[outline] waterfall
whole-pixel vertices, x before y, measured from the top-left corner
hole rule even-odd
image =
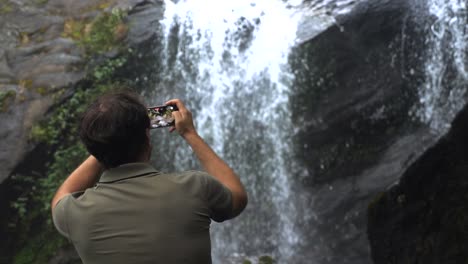
[[[427,6],[430,17],[433,21],[429,31],[427,56],[425,66],[425,81],[418,91],[421,107],[415,112],[420,120],[426,123],[435,131],[441,133],[448,131],[451,122],[456,114],[465,104],[465,96],[467,87],[468,75],[467,53],[468,47],[468,15],[467,2],[464,0],[427,0]]]
[[[282,263],[298,258],[298,264],[306,261],[294,254],[306,238],[302,238],[300,224],[311,217],[312,210],[302,211],[308,205],[302,205],[304,193],[294,188],[298,173],[304,174],[305,169],[301,168],[292,157],[292,137],[297,129],[297,124],[292,124],[289,100],[290,87],[294,77],[289,68],[288,57],[292,45],[323,31],[335,22],[332,15],[349,10],[354,1],[327,1],[322,4],[313,1],[306,6],[300,1],[288,1],[274,0],[262,1],[240,0],[235,1],[195,0],[174,2],[167,0],[165,4],[165,19],[161,21],[164,34],[164,49],[161,53],[164,69],[160,77],[160,81],[154,91],[145,91],[146,98],[164,98],[153,102],[159,105],[167,99],[177,97],[183,99],[193,113],[198,132],[229,165],[240,175],[249,195],[249,205],[241,216],[226,223],[212,225],[212,250],[214,263],[242,263],[244,259],[256,260],[259,256],[267,255]],[[154,163],[164,170],[181,170],[192,169],[197,164],[189,148],[180,139],[157,131]],[[298,27],[304,29],[307,34],[299,36]],[[314,16],[314,23],[307,23]]]
[[[169,96],[182,98],[194,113],[197,129],[201,135],[213,148],[239,174],[249,193],[249,204],[244,214],[231,222],[212,225],[212,243],[214,263],[225,263],[229,261],[237,263],[250,257],[255,258],[262,255],[268,255],[278,259],[289,259],[294,252],[294,246],[301,240],[295,224],[297,213],[290,185],[293,177],[287,168],[293,161],[289,159],[290,131],[294,128],[288,109],[288,86],[292,78],[287,65],[288,53],[296,38],[297,18],[293,4],[286,4],[281,1],[193,1],[166,2],[165,19],[162,23],[165,31],[165,69],[163,85],[172,85],[164,89]],[[173,153],[177,162],[174,169],[183,170],[193,165],[193,160],[186,148],[180,148]]]
[[[193,113],[197,129],[201,135],[227,163],[231,165],[240,176],[249,194],[249,205],[241,216],[226,223],[212,225],[212,243],[214,263],[241,263],[245,259],[254,260],[263,255],[271,256],[280,263],[309,263],[318,257],[332,259],[334,252],[325,252],[327,241],[315,236],[311,222],[318,221],[311,206],[316,196],[303,192],[299,186],[302,177],[307,177],[307,169],[300,167],[292,156],[293,136],[300,126],[291,122],[290,87],[295,75],[288,66],[288,55],[292,46],[310,39],[336,23],[335,17],[349,12],[361,1],[345,0],[322,0],[298,1],[266,0],[262,1],[244,0],[230,1],[202,0],[171,1],[165,0],[165,19],[161,21],[163,33],[163,47],[159,54],[164,68],[153,91],[145,91],[145,96],[158,105],[171,98],[181,98]],[[466,3],[461,0],[430,0],[424,3],[431,17],[432,26],[428,32],[426,61],[424,65],[425,81],[418,90],[420,101],[411,114],[437,131],[446,130],[456,112],[463,106],[467,80],[466,53]],[[154,163],[162,170],[181,170],[192,169],[198,165],[190,149],[180,138],[161,131],[154,131],[155,151]],[[309,254],[307,260],[295,253],[305,251]],[[313,244],[314,248],[303,249]]]

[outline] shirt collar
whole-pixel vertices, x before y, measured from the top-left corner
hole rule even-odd
[[[124,164],[114,168],[109,169],[104,171],[101,176],[99,182],[102,183],[110,183],[121,180],[129,178],[133,178],[150,174],[158,174],[159,172],[151,165],[147,163],[127,163],[129,164]]]

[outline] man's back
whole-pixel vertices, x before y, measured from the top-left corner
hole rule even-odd
[[[150,128],[151,124],[146,106],[141,102],[135,93],[117,92],[101,96],[85,110],[80,123],[79,135],[90,155],[67,178],[58,189],[51,202],[53,219],[58,231],[70,239],[85,264],[129,264],[153,264],[157,263],[172,264],[198,264],[211,263],[209,228],[210,220],[221,221],[234,217],[241,213],[247,204],[247,194],[239,178],[232,168],[220,158],[198,134],[194,126],[191,113],[179,99],[168,100],[165,105],[172,105],[179,110],[172,112],[175,121],[169,132],[176,131],[190,147],[206,173],[193,171],[180,174],[159,174],[150,164],[152,149]]]
[[[87,190],[84,194],[65,197],[57,206],[54,217],[57,225],[72,241],[85,264],[104,263],[211,263],[209,227],[211,218],[221,221],[229,218],[232,211],[232,203],[230,191],[211,176],[201,172],[191,171],[180,174],[164,174],[156,172],[150,165],[142,163],[125,164],[105,172],[96,187]]]

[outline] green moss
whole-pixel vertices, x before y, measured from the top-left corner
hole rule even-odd
[[[115,1],[111,0],[103,1],[96,1],[95,4],[88,6],[80,10],[81,13],[85,13],[95,11],[103,11],[111,6]]]
[[[47,93],[47,88],[43,87],[38,87],[37,89],[36,87],[36,92],[41,95],[46,95]]]
[[[65,21],[64,28],[63,37],[71,38],[85,48],[87,54],[90,55],[98,54],[107,52],[113,49],[122,47],[121,41],[126,35],[128,28],[124,23],[124,19],[127,14],[119,9],[113,9],[111,13],[104,13],[91,21],[87,20],[76,20],[72,19]]]
[[[70,19],[65,21],[64,26],[64,30],[62,33],[62,37],[66,38],[70,38],[76,41],[80,41],[84,38],[86,26],[88,25],[89,21],[87,20],[80,20]]]
[[[44,5],[48,3],[48,0],[35,0],[35,3],[38,5]]]
[[[25,32],[20,32],[18,38],[19,38],[19,42],[21,45],[25,45],[29,44],[30,40],[30,38],[29,33]]]
[[[10,13],[13,11],[13,7],[12,3],[11,3],[7,0],[0,0],[0,14],[2,15]]]
[[[23,79],[25,80],[20,80],[18,83],[18,85],[25,88],[29,90],[33,87],[33,81],[29,79]]]
[[[92,74],[96,81],[101,82],[105,80],[110,78],[113,74],[127,62],[127,58],[124,56],[123,56],[113,59],[107,61],[101,65],[95,67]]]
[[[268,256],[262,256],[259,258],[259,262],[257,263],[262,264],[274,264],[275,262],[275,261],[272,257]]]
[[[126,15],[127,14],[118,9],[114,9],[111,13],[104,13],[103,15],[99,16],[92,22],[91,27],[89,33],[85,35],[84,40],[83,38],[82,43],[86,48],[89,53],[101,53],[109,51],[116,47],[120,47],[121,43],[120,41],[123,36],[122,35],[126,34],[127,28],[124,23],[123,20]]]
[[[15,99],[16,95],[16,92],[12,90],[7,90],[9,91],[0,91],[0,112],[6,112],[8,109],[10,102]]]
[[[43,142],[47,141],[48,137],[48,132],[46,127],[41,124],[36,124],[31,128],[30,135],[30,139],[31,139],[36,142]]]

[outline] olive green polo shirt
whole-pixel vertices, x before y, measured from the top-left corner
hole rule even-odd
[[[73,243],[84,264],[123,264],[154,263],[175,264],[192,263],[196,264],[211,263],[211,251],[209,230],[211,219],[220,222],[230,218],[232,213],[232,193],[213,177],[203,172],[193,171],[178,173],[160,173],[147,163],[130,163],[105,171],[96,186],[81,192],[68,195],[61,199],[53,211],[53,218],[56,228]]]

